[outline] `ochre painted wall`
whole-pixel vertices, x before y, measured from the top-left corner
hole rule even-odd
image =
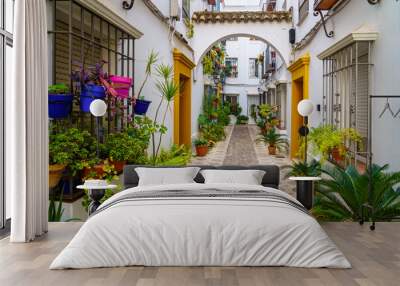
[[[290,157],[295,158],[299,148],[300,141],[298,131],[301,126],[303,122],[303,118],[299,114],[297,110],[297,106],[299,102],[303,99],[309,98],[309,72],[310,56],[308,53],[301,57],[292,64],[288,68],[292,75],[292,89],[291,112],[291,134]]]
[[[178,49],[174,49],[173,53],[174,63],[174,79],[177,84],[180,85],[180,92],[175,96],[174,101],[174,143],[179,145],[184,144],[191,147],[191,119],[192,85],[192,70],[196,65]]]

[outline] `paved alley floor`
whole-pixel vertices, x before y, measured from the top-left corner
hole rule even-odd
[[[265,144],[261,142],[255,142],[259,131],[258,127],[255,125],[230,125],[226,127],[226,132],[227,136],[225,140],[217,143],[205,157],[193,157],[190,165],[241,165],[245,166],[252,165],[277,165],[281,167],[288,165],[291,163],[286,154],[280,154],[273,156],[269,155]],[[285,178],[286,170],[281,168],[281,178],[280,189],[294,196],[295,194],[295,186],[294,182],[290,181]]]

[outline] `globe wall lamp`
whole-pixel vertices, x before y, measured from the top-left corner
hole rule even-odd
[[[90,109],[90,113],[96,118],[96,125],[97,133],[96,131],[97,137],[97,143],[96,152],[97,158],[100,158],[99,150],[100,134],[100,118],[104,116],[105,115],[107,110],[107,106],[105,102],[100,99],[96,99],[91,102],[89,109]]]
[[[307,142],[307,137],[309,132],[308,123],[308,116],[311,115],[314,110],[314,105],[311,100],[307,99],[303,99],[298,103],[297,110],[299,114],[303,117],[303,126],[300,127],[299,132],[300,136],[303,136],[305,141],[304,160],[305,163],[307,163],[307,147],[308,149]]]

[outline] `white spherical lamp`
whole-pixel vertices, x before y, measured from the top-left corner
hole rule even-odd
[[[107,110],[107,106],[105,102],[103,100],[99,99],[96,99],[92,101],[90,105],[90,112],[93,116],[98,117],[100,117],[104,116]]]
[[[298,112],[301,116],[305,117],[310,115],[313,111],[314,110],[314,106],[311,100],[307,99],[304,99],[300,101],[297,107]]]

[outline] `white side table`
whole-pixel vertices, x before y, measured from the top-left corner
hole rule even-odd
[[[311,209],[313,205],[314,191],[314,183],[315,181],[319,181],[322,179],[319,177],[289,177],[289,180],[296,181],[296,197],[299,202],[300,202],[309,210]]]
[[[105,193],[105,190],[109,189],[113,189],[117,188],[117,185],[112,184],[101,186],[97,186],[93,185],[93,186],[83,184],[85,185],[80,185],[76,188],[81,189],[88,190],[89,196],[91,198],[91,202],[89,206],[88,211],[89,216],[94,212],[95,212],[100,205],[100,200],[104,197]]]

